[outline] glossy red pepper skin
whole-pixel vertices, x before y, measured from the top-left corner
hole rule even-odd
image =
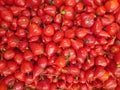
[[[120,0],[0,0],[0,90],[47,90],[97,90],[120,90],[120,28]]]

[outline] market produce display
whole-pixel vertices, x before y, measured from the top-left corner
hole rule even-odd
[[[120,90],[120,0],[0,0],[0,90]]]

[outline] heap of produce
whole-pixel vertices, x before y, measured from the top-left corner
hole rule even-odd
[[[120,90],[120,0],[0,0],[0,90]]]

